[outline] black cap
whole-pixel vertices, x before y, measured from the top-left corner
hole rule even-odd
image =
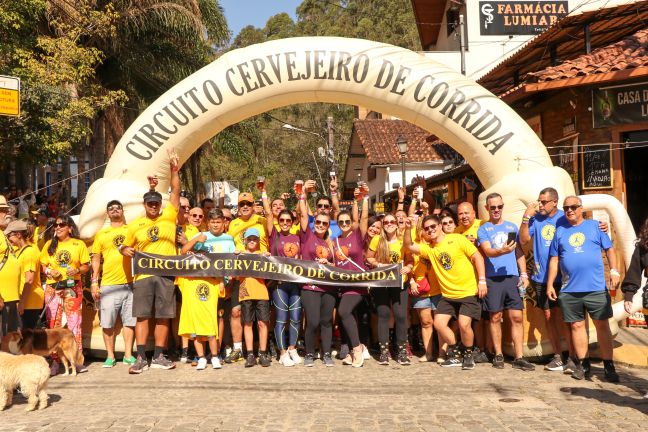
[[[157,202],[161,203],[162,201],[162,196],[159,192],[152,190],[151,190],[146,193],[145,193],[143,197],[143,201],[144,203],[151,202]]]

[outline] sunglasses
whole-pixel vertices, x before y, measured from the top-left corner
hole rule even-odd
[[[56,228],[62,227],[66,227],[69,225],[65,222],[61,222],[59,223],[55,223],[53,226]]]
[[[317,204],[317,208],[320,209],[326,209],[330,208],[330,205],[328,204]]]
[[[158,207],[160,206],[160,202],[154,201],[149,201],[151,202],[146,202],[145,205],[149,207]],[[181,208],[183,208],[182,206]]]
[[[240,208],[241,207],[252,207],[253,205],[253,203],[248,201],[242,201],[238,204]]]
[[[393,220],[383,220],[383,226],[393,225],[397,225],[397,221]]]
[[[287,218],[283,218],[278,220],[279,223],[292,223],[292,219]]]
[[[446,221],[441,223],[443,224],[441,225],[445,226],[450,225],[454,225],[454,222],[452,221]]]
[[[348,220],[338,220],[338,225],[343,226],[347,225],[351,225],[352,221],[350,219]]]
[[[489,206],[489,209],[492,211],[498,210],[502,210],[504,206],[503,204],[501,205],[493,206]]]
[[[321,226],[319,225],[325,226],[329,226],[329,222],[321,220],[315,220],[314,225],[317,226]]]
[[[428,225],[423,227],[424,231],[427,231],[436,230],[438,226],[438,224],[430,224]]]
[[[545,206],[549,203],[556,201],[554,200],[538,200],[538,203],[543,204],[541,205]]]
[[[204,218],[204,215],[200,214],[190,214],[191,217],[202,219]]]
[[[579,205],[569,205],[567,206],[563,206],[563,211],[566,212],[570,210],[575,212],[575,211],[583,206]]]
[[[186,211],[190,210],[190,206],[186,205],[184,206],[180,206],[180,208]]]
[[[109,207],[108,206],[107,210],[110,211],[122,210],[122,206],[117,205],[113,205]]]

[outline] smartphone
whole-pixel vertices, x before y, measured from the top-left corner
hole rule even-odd
[[[517,241],[516,240],[516,233],[514,232],[510,232],[508,233],[507,244]]]
[[[423,187],[419,186],[415,189],[417,189],[417,197],[419,201],[422,201],[423,199]]]
[[[336,177],[336,172],[334,171],[330,171],[330,178],[333,179]]]

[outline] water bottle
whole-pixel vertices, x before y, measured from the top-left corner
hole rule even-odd
[[[70,267],[66,264],[61,264],[61,268],[65,269],[66,277],[66,286],[69,288],[73,288],[76,284],[76,282],[73,276],[69,276],[67,273],[67,272]]]
[[[526,294],[526,289],[523,283],[521,278],[520,278],[517,285],[519,294],[522,300],[522,301],[524,305],[524,302]]]

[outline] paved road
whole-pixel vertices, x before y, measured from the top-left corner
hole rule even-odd
[[[432,363],[416,364],[406,368],[395,365],[379,366],[371,359],[361,370],[338,364],[333,368],[325,368],[319,361],[312,370],[302,367],[284,368],[275,363],[269,368],[245,369],[241,363],[218,370],[196,371],[187,364],[170,371],[150,370],[139,376],[129,376],[124,365],[102,370],[100,362],[91,363],[88,373],[75,377],[53,377],[49,383],[50,406],[42,411],[24,413],[25,401],[20,395],[14,398],[16,403],[0,415],[0,431],[236,431],[350,431],[354,430],[425,431],[445,430],[456,431],[500,431],[575,430],[628,431],[645,430],[648,419],[648,401],[641,397],[648,389],[648,370],[619,367],[622,384],[609,384],[598,378],[602,373],[601,364],[594,365],[595,377],[590,381],[577,382],[567,375],[545,372],[539,367],[535,372],[523,372],[510,369],[496,370],[488,365],[478,365],[474,371],[443,369]]]

